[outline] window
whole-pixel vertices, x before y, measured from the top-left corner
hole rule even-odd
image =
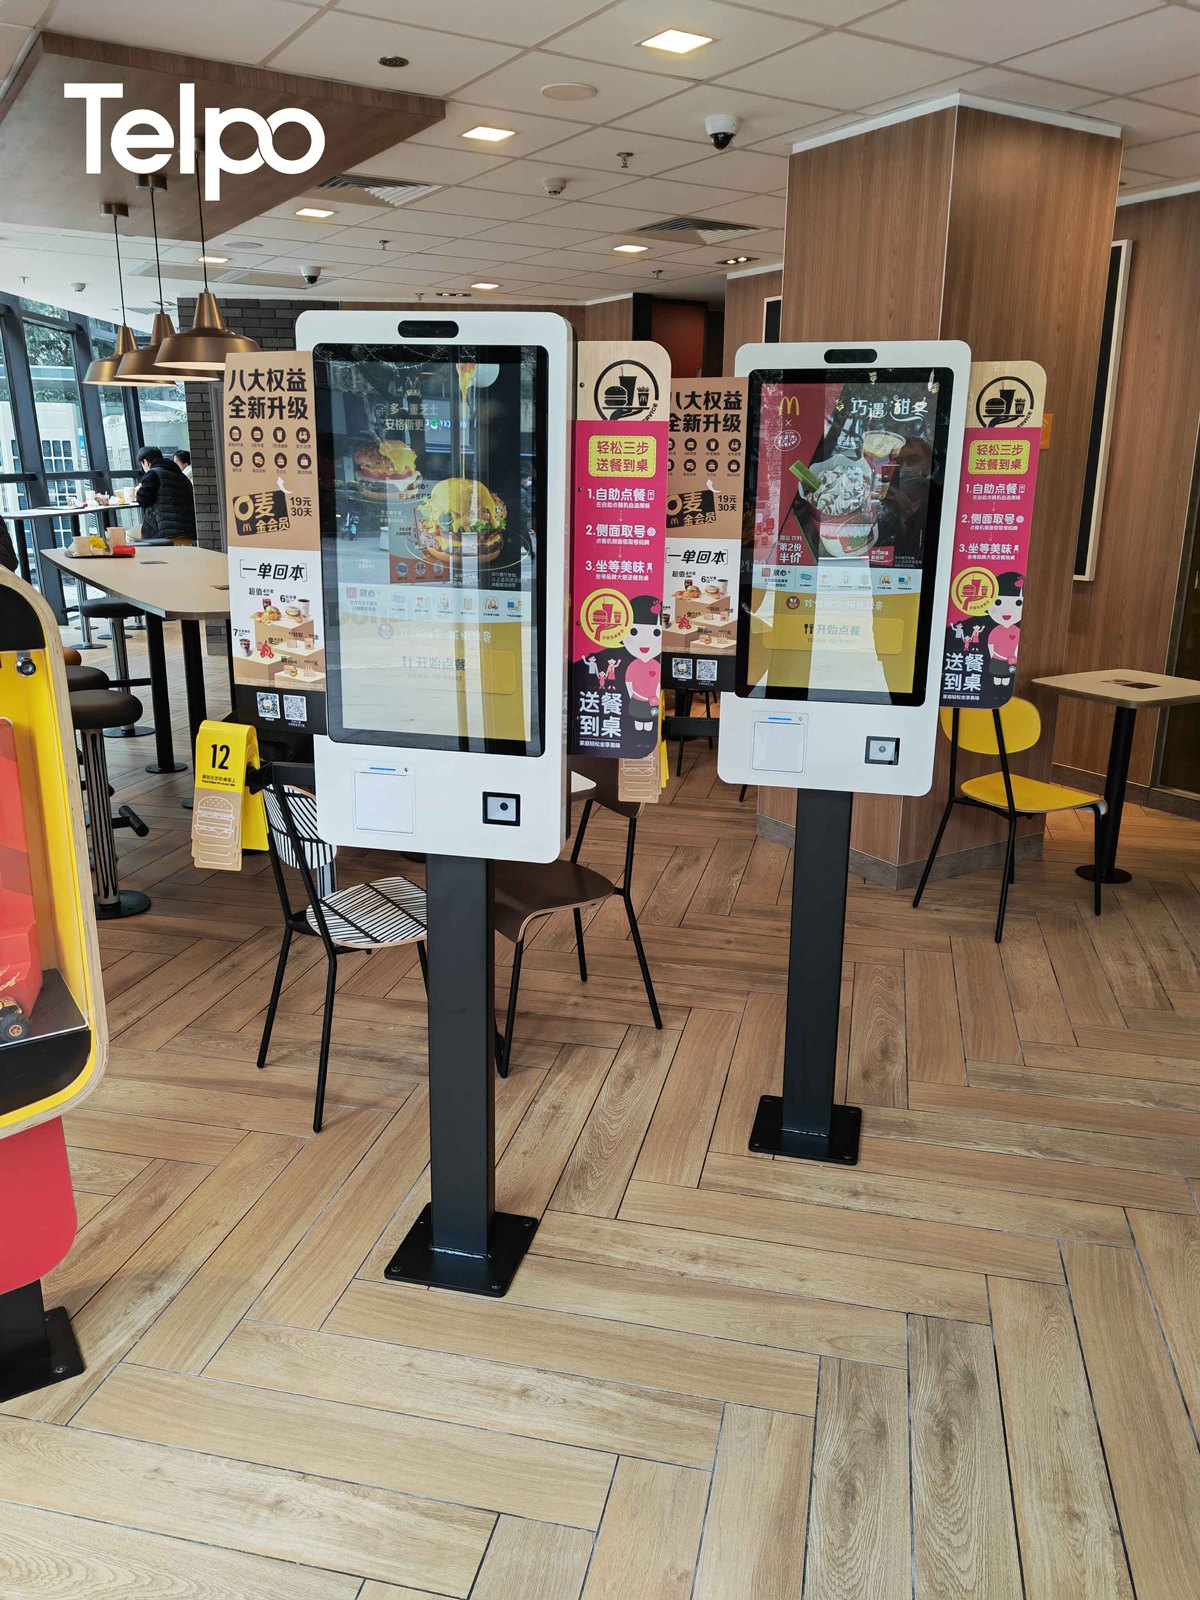
[[[181,384],[139,388],[138,403],[141,421],[141,436],[138,445],[153,445],[162,450],[165,456],[170,457],[176,449],[189,449],[185,387]]]
[[[74,441],[70,467],[48,470],[80,470],[89,467],[89,454],[84,428],[83,412],[71,333],[68,329],[26,319],[24,323],[25,338],[38,432],[43,441],[58,443],[64,439]]]

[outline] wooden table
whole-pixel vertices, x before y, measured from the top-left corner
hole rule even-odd
[[[163,621],[180,621],[191,741],[193,749],[198,728],[207,715],[200,630],[201,622],[229,618],[228,567],[226,553],[192,546],[150,546],[130,558],[114,557],[76,558],[67,550],[46,550],[44,556],[52,565],[115,598],[125,600],[145,615],[157,759],[147,772],[183,771],[185,764],[175,762],[171,732],[170,705],[162,627]]]
[[[53,540],[48,543],[39,534],[38,524],[43,522],[48,525],[58,518],[71,518],[78,533],[80,519],[86,515],[95,515],[102,531],[108,522],[108,514],[128,509],[141,514],[138,505],[114,501],[104,504],[93,499],[76,505],[24,508],[4,513],[15,524],[28,524],[33,532],[34,567],[31,572],[27,536],[21,528],[17,530],[16,545],[21,574],[25,581],[33,584],[36,572],[36,587],[47,597],[61,626],[67,619],[66,605],[60,579],[57,583],[57,595],[47,592],[42,556],[55,546]],[[92,641],[88,619],[81,615],[79,620],[85,649],[102,648]]]
[[[1131,874],[1115,865],[1137,710],[1200,703],[1200,681],[1129,669],[1113,668],[1102,670],[1038,678],[1033,681],[1059,694],[1113,705],[1114,719],[1105,787],[1107,810],[1102,838],[1101,881],[1107,883],[1130,882]],[[1090,865],[1076,868],[1078,876],[1094,880],[1095,869]]]

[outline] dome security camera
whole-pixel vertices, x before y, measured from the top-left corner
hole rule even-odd
[[[543,191],[549,196],[558,196],[563,193],[567,185],[567,179],[563,177],[545,177],[542,182]]]
[[[323,270],[320,266],[314,265],[303,265],[300,269],[301,276],[306,285],[311,286],[315,285],[319,280]]]
[[[83,293],[86,289],[88,285],[84,282],[72,282],[69,287],[77,294]]]
[[[740,127],[740,120],[735,114],[711,114],[705,117],[705,132],[716,151],[724,151],[731,145]]]

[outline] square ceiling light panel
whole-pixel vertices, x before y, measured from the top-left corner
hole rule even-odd
[[[321,13],[267,63],[274,69],[339,79],[376,88],[438,96],[450,95],[463,85],[514,56],[515,47],[479,38],[466,38],[425,28],[401,25],[339,11]],[[379,65],[379,58],[393,55],[407,57],[411,65],[398,71]],[[241,4],[241,11],[255,11],[262,0],[253,0],[253,5]]]
[[[821,31],[816,25],[760,11],[749,17],[708,0],[619,0],[617,4],[554,36],[547,47],[555,53],[585,61],[668,74],[687,79],[709,79],[806,40]],[[645,40],[673,29],[709,38],[711,42],[687,54],[645,48]]]

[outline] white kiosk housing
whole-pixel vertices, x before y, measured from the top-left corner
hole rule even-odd
[[[852,801],[853,792],[916,795],[932,786],[943,643],[971,356],[960,341],[755,345],[738,351],[736,372],[748,376],[746,469],[735,693],[721,695],[718,770],[724,781],[797,789],[783,1093],[761,1097],[749,1148],[820,1161],[856,1163],[861,1119],[859,1108],[833,1105]]]
[[[569,423],[571,396],[571,328],[561,317],[542,313],[466,313],[442,316],[350,311],[304,313],[297,323],[298,345],[313,350],[320,462],[329,734],[315,740],[319,824],[324,837],[339,844],[492,859],[547,861],[557,858],[565,836],[567,766],[565,737]]]

